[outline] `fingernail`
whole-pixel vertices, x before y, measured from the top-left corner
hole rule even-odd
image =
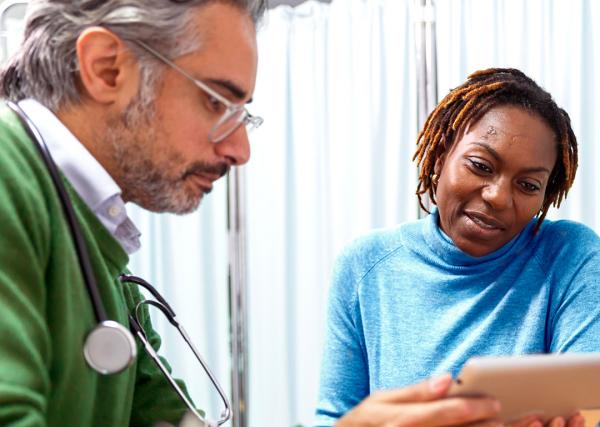
[[[493,408],[496,412],[500,412],[501,408],[501,404],[500,401],[496,400],[493,403]]]
[[[563,418],[559,418],[557,419],[556,419],[553,427],[563,427],[565,426],[565,422]]]
[[[429,381],[429,387],[430,391],[434,393],[438,393],[442,391],[447,388],[449,380],[449,374],[445,374],[440,376],[432,378]]]

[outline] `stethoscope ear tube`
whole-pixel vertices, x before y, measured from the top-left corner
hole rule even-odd
[[[155,288],[146,281],[139,277],[131,275],[121,274],[119,278],[122,283],[131,282],[141,286],[152,294],[152,296],[165,307],[161,309],[170,320],[173,325],[177,326],[173,323],[172,318],[174,321],[175,313],[167,302],[160,294]]]
[[[59,171],[42,136],[31,120],[21,108],[15,102],[7,101],[7,105],[17,116],[23,125],[27,134],[34,143],[49,173],[58,194],[74,244],[83,279],[90,297],[97,325],[87,336],[84,345],[84,358],[91,368],[102,374],[108,374],[120,372],[131,365],[137,354],[137,348],[133,336],[129,330],[117,322],[108,319],[101,299],[84,238],[79,226],[73,207]]]

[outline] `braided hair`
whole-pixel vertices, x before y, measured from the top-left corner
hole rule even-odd
[[[557,142],[557,160],[550,175],[536,229],[540,226],[550,206],[559,207],[573,183],[578,163],[578,150],[576,137],[572,129],[569,115],[554,102],[552,96],[522,72],[516,69],[500,68],[493,68],[478,71],[470,75],[465,83],[454,89],[439,103],[427,119],[417,138],[417,149],[413,157],[420,169],[416,194],[423,209],[428,212],[423,203],[422,196],[428,194],[432,202],[436,203],[435,194],[436,184],[432,179],[436,161],[450,149],[453,144],[467,127],[475,123],[493,108],[508,105],[519,107],[538,116],[546,122],[554,132]]]

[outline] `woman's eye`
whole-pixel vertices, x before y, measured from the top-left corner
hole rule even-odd
[[[521,182],[520,184],[524,191],[529,192],[527,193],[532,193],[536,192],[540,190],[539,186],[533,184],[528,182]]]
[[[472,167],[476,169],[478,171],[486,173],[491,173],[492,171],[490,167],[483,163],[470,159],[469,160],[470,164],[471,162]]]

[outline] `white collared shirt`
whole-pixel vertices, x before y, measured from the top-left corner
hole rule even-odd
[[[81,198],[96,215],[100,221],[121,245],[128,254],[132,254],[140,248],[140,233],[127,214],[124,201],[121,196],[121,189],[108,173],[77,138],[70,131],[50,110],[34,99],[27,99],[19,102],[18,104],[36,127],[43,138],[54,161]]]

